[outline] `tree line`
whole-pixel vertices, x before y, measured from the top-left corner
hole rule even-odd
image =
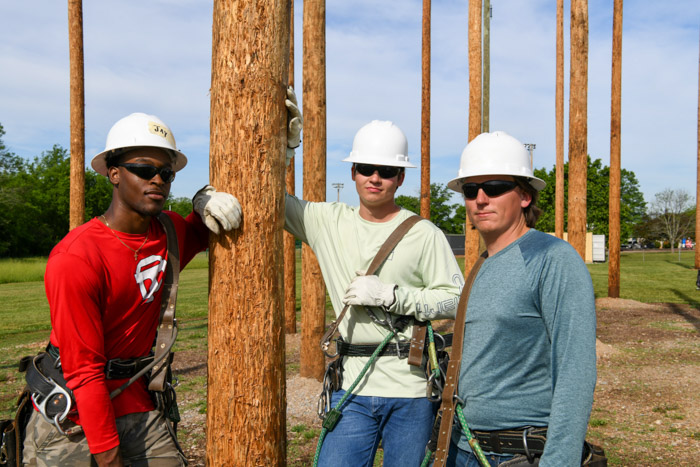
[[[0,257],[46,256],[57,243],[67,234],[69,227],[70,156],[67,150],[58,145],[29,161],[8,151],[4,143],[5,130],[0,123],[0,214]],[[85,175],[85,221],[104,213],[109,206],[112,195],[112,187],[107,178],[88,168]],[[186,215],[192,210],[191,201],[187,198],[170,198],[167,204],[174,211]]]
[[[0,242],[0,257],[45,256],[69,230],[69,212],[70,156],[67,150],[58,145],[29,161],[8,151],[3,141],[4,129],[0,123]],[[621,239],[642,238],[649,242],[667,242],[674,246],[684,237],[694,232],[695,226],[694,200],[686,191],[667,189],[657,194],[648,209],[634,172],[622,168],[621,175]],[[609,188],[609,168],[599,159],[592,160],[589,156],[587,187],[587,231],[608,236]],[[456,203],[454,194],[445,184],[432,183],[431,188],[431,221],[447,234],[464,234],[466,211],[461,198]],[[104,213],[111,203],[112,187],[107,178],[87,168],[85,179],[85,221]],[[555,215],[555,167],[548,171],[544,168],[533,171],[548,184],[540,193],[538,204],[543,212],[535,228],[545,232],[553,232]],[[176,198],[171,196],[166,203],[168,209],[186,216],[192,211],[190,198]],[[400,195],[395,198],[398,205],[416,213],[420,213],[420,200],[418,196]],[[568,162],[564,165],[565,205],[568,191]],[[568,218],[565,211],[565,231]]]

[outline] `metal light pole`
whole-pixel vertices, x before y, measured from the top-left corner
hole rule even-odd
[[[344,186],[344,184],[342,183],[333,183],[332,186],[337,189],[337,200],[339,203],[339,195],[340,191]]]
[[[524,143],[525,148],[529,151],[531,168],[532,169],[534,170],[533,159],[533,151],[536,147],[536,144],[532,143]]]

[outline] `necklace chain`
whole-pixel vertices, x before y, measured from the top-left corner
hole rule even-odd
[[[134,253],[134,260],[136,261],[138,258],[138,254],[148,240],[148,230],[146,236],[143,242],[139,247],[139,248],[135,250],[125,243],[116,233],[111,227],[108,222],[104,215],[99,216],[102,218],[105,224],[113,234],[119,241],[119,242],[130,250]]]

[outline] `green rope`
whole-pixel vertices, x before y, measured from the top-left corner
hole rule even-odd
[[[461,404],[457,403],[456,406],[456,410],[458,418],[462,426],[463,432],[464,432],[473,453],[477,458],[482,467],[490,467],[490,464],[486,458],[476,438],[474,438],[468,426],[465,418],[463,412]]]
[[[392,338],[395,336],[395,331],[391,331],[379,345],[363,368],[358,376],[331,412],[335,411],[340,413],[340,408],[352,393],[352,392],[378,357],[378,355]],[[317,467],[323,441],[329,430],[324,426],[320,434],[314,459],[314,467]]]

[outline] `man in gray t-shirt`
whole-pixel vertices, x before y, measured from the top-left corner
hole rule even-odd
[[[529,155],[522,143],[506,133],[498,131],[477,136],[463,151],[458,176],[447,185],[465,196],[467,214],[472,224],[480,233],[486,247],[487,256],[471,288],[466,316],[464,342],[458,391],[467,424],[481,444],[493,466],[519,457],[523,463],[518,465],[571,466],[581,465],[582,450],[593,399],[596,375],[595,334],[596,330],[595,301],[590,275],[577,252],[566,242],[533,229],[540,212],[534,203],[545,182],[534,176]],[[537,435],[547,430],[544,451],[529,456],[533,463],[529,463],[525,450],[513,452],[504,440],[509,430],[529,431],[527,427],[538,427]],[[470,448],[463,430],[458,425],[453,432],[447,465],[479,465]]]

